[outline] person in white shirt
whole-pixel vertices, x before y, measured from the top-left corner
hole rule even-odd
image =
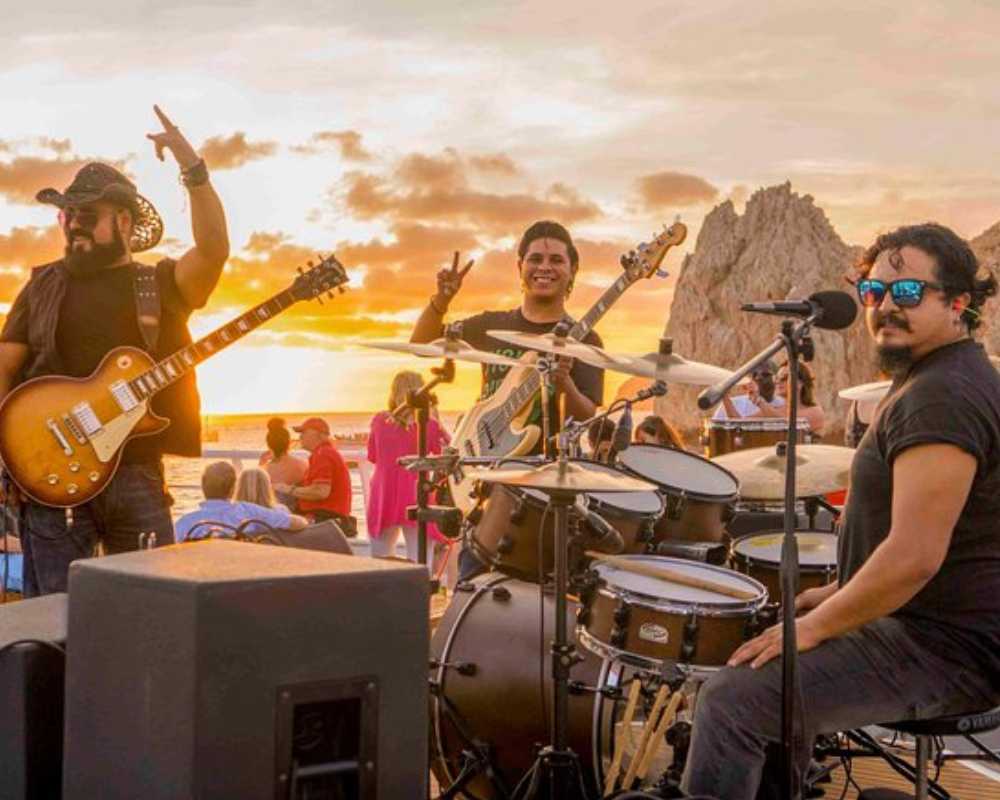
[[[760,365],[751,375],[751,380],[745,385],[747,393],[733,396],[725,396],[713,415],[712,419],[719,420],[755,417],[778,417],[784,414],[773,413],[775,409],[779,409],[785,406],[785,400],[776,394],[775,374],[778,368],[773,361],[769,360]]]

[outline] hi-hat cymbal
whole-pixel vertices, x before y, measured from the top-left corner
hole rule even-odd
[[[454,359],[459,361],[506,366],[521,366],[520,362],[502,355],[478,350],[462,340],[451,340],[440,338],[428,343],[365,341],[359,343],[363,346],[429,358],[439,358]]]
[[[785,457],[777,453],[776,448],[764,447],[732,452],[712,459],[713,462],[735,474],[740,483],[740,499],[766,501],[783,501],[785,488]],[[807,497],[823,495],[846,487],[855,450],[847,447],[813,444],[802,444],[796,446],[796,497]]]
[[[732,373],[727,370],[708,364],[688,360],[676,354],[649,353],[641,356],[611,353],[596,346],[580,342],[574,339],[557,337],[552,334],[527,334],[514,331],[489,330],[487,335],[523,348],[574,358],[598,368],[635,376],[668,382],[707,386],[728,378]]]
[[[847,400],[856,401],[878,401],[882,399],[888,391],[891,385],[891,380],[882,381],[867,383],[843,389],[838,392],[839,397]]]
[[[599,467],[591,469],[588,465],[576,461],[563,465],[558,462],[553,462],[534,469],[506,470],[483,469],[466,471],[465,476],[475,480],[536,489],[546,493],[561,492],[573,493],[650,491],[657,489],[654,485],[646,481],[622,474],[605,471],[599,471]]]

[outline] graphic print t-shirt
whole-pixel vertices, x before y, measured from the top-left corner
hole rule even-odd
[[[487,311],[461,321],[460,337],[474,348],[518,359],[524,354],[525,350],[487,335],[487,330],[509,330],[533,334],[550,333],[557,323],[534,323],[525,318],[520,308],[507,311]],[[603,403],[603,391],[604,375],[602,370],[575,360],[570,373],[579,391],[599,406]],[[482,369],[482,387],[480,399],[488,398],[497,391],[511,368],[504,366],[483,364]],[[538,398],[527,419],[528,424],[542,426],[541,402]],[[602,346],[602,339],[592,330],[583,340],[587,344]],[[550,403],[550,416],[554,423],[558,419],[558,404],[553,397]]]

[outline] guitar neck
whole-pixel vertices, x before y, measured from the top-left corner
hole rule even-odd
[[[243,314],[159,362],[152,368],[129,381],[129,386],[138,399],[146,399],[172,384],[194,369],[197,365],[224,349],[297,302],[290,290],[285,290],[247,311]]]
[[[570,337],[580,341],[586,338],[596,324],[635,281],[628,273],[623,273],[601,296],[580,321],[576,322],[569,332]],[[502,406],[511,420],[519,412],[541,387],[540,373],[533,369],[528,377],[513,391],[508,399]]]

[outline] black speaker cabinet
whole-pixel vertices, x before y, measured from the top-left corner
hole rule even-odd
[[[65,646],[67,622],[67,594],[55,594],[38,598],[0,605],[0,744],[0,797],[4,800],[46,800],[60,797],[63,745],[64,657],[57,649],[34,643],[11,644],[23,640],[35,640]]]
[[[394,799],[422,797],[427,776],[428,577],[425,567],[274,546],[209,540],[73,563],[70,572],[69,638],[72,644],[67,667],[64,790],[65,798],[226,798]]]

